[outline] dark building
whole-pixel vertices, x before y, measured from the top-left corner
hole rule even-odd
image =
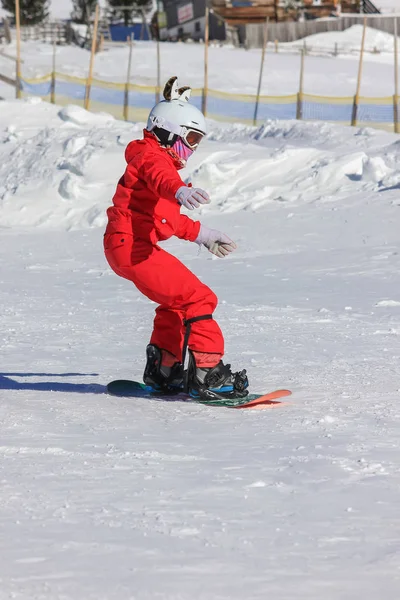
[[[163,0],[162,4],[164,8],[166,19],[166,27],[161,30],[161,39],[179,40],[192,39],[196,41],[204,39],[205,23],[205,16],[206,0]],[[209,36],[211,40],[225,40],[225,25],[223,20],[217,18],[214,14],[210,14],[209,19]]]

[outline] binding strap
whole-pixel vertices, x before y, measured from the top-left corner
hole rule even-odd
[[[184,319],[183,323],[186,328],[183,345],[182,354],[182,364],[184,370],[185,368],[185,363],[188,345],[190,335],[191,331],[191,325],[196,322],[200,321],[213,319],[212,314],[207,314],[198,316],[188,319]],[[184,384],[184,388],[187,393],[188,389],[188,368],[185,372]]]

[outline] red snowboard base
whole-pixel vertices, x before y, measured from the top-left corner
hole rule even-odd
[[[291,395],[291,390],[281,389],[262,395],[253,398],[254,394],[249,396],[242,400],[247,400],[246,403],[234,406],[233,408],[240,409],[246,408],[247,409],[256,409],[273,408],[282,405],[287,404],[277,399]]]

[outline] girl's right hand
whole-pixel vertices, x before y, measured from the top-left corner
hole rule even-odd
[[[181,186],[177,191],[175,196],[179,203],[187,208],[187,209],[192,210],[199,207],[201,205],[210,203],[210,198],[206,191],[205,191],[200,188],[194,188],[186,186]]]

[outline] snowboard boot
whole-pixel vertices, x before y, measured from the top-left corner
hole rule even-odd
[[[247,396],[248,379],[246,374],[246,370],[234,373],[232,372],[229,364],[225,365],[221,360],[215,367],[197,367],[193,353],[189,349],[189,360],[187,376],[187,384],[189,393],[192,397],[204,400],[222,400],[228,398],[243,398]]]
[[[147,361],[143,377],[143,380],[145,384],[157,390],[172,393],[183,389],[183,379],[184,375],[182,366],[178,361],[171,366],[166,366],[162,364],[162,350],[155,345],[149,344],[146,349]]]

